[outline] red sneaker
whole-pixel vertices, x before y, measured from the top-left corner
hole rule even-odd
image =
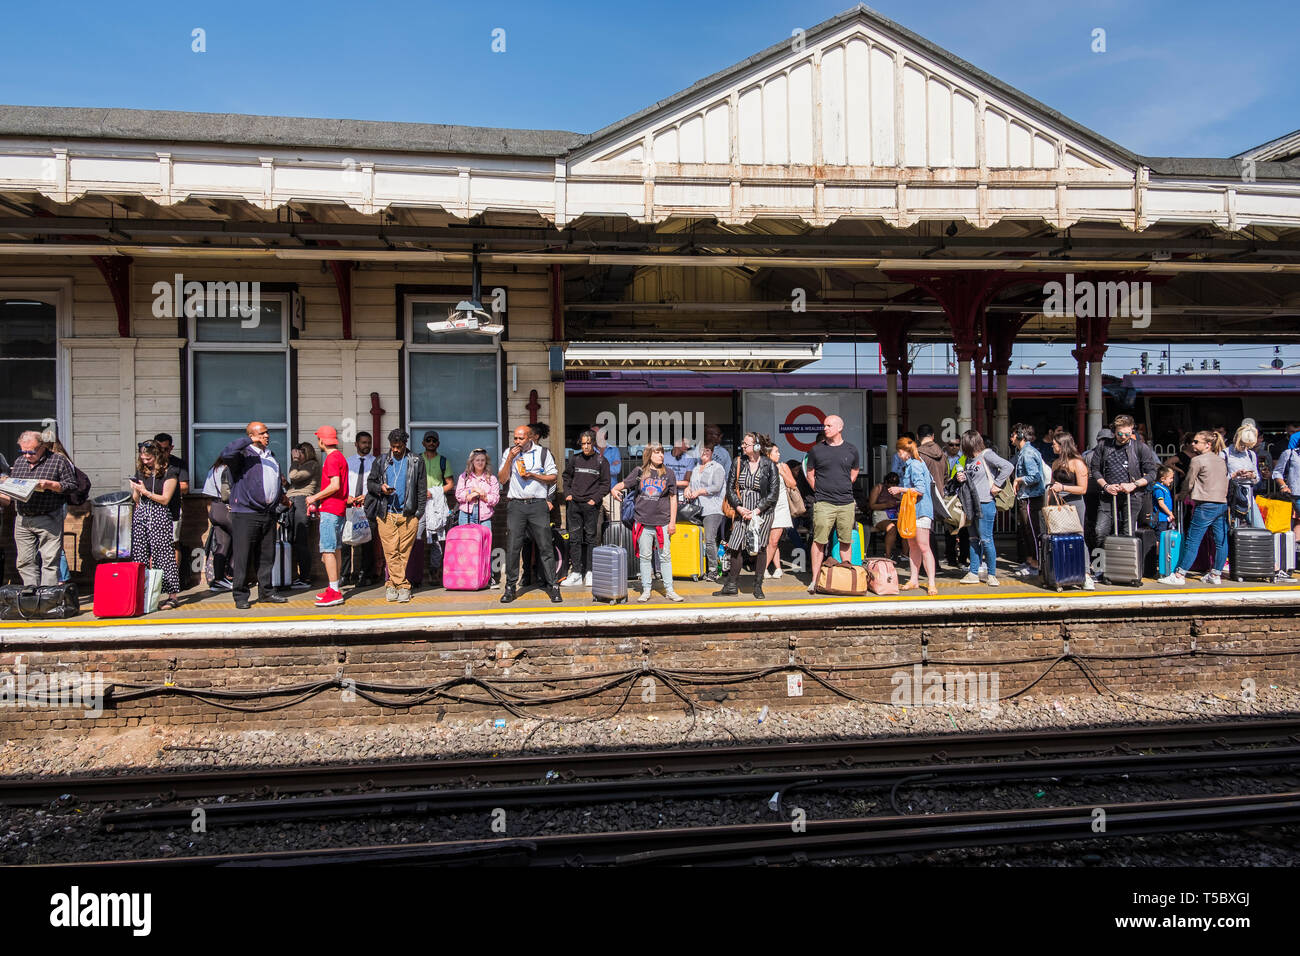
[[[315,602],[315,606],[320,607],[328,607],[344,604],[344,598],[340,591],[330,588],[328,588],[318,596]]]

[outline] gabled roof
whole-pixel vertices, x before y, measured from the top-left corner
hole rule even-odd
[[[1258,162],[1288,162],[1300,158],[1300,129],[1283,136],[1252,148],[1237,155],[1234,159],[1252,159]]]
[[[864,4],[855,7],[818,24],[806,31],[805,41],[810,44],[852,22],[859,21],[891,34],[956,72],[965,74],[1023,108],[1048,118],[1064,129],[1111,152],[1135,165],[1142,163],[1143,158],[1071,119],[882,15]],[[713,88],[721,88],[752,68],[789,54],[792,42],[787,38],[723,70],[706,77],[677,93],[581,139],[570,151],[581,149],[598,141],[615,138],[622,132],[657,113],[664,112]]]
[[[550,157],[563,155],[582,135],[577,133],[549,130],[525,130],[449,125],[150,110],[0,105],[0,135],[83,139],[182,142],[416,152],[464,153],[517,156]]]

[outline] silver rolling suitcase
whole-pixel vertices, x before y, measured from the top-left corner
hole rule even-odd
[[[627,552],[620,546],[601,545],[592,550],[592,595],[594,599],[614,603],[625,602],[628,598]]]

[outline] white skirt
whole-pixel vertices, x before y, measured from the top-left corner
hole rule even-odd
[[[774,520],[772,525],[773,529],[793,528],[793,523],[789,506],[787,489],[778,474],[779,489],[778,500],[774,510]]]

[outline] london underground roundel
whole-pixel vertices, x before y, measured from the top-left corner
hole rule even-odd
[[[819,438],[826,415],[816,406],[802,405],[791,409],[785,420],[779,427],[779,431],[790,445],[797,450],[805,453],[809,451]],[[800,435],[810,435],[810,441],[801,440]],[[811,415],[816,422],[801,421]]]

